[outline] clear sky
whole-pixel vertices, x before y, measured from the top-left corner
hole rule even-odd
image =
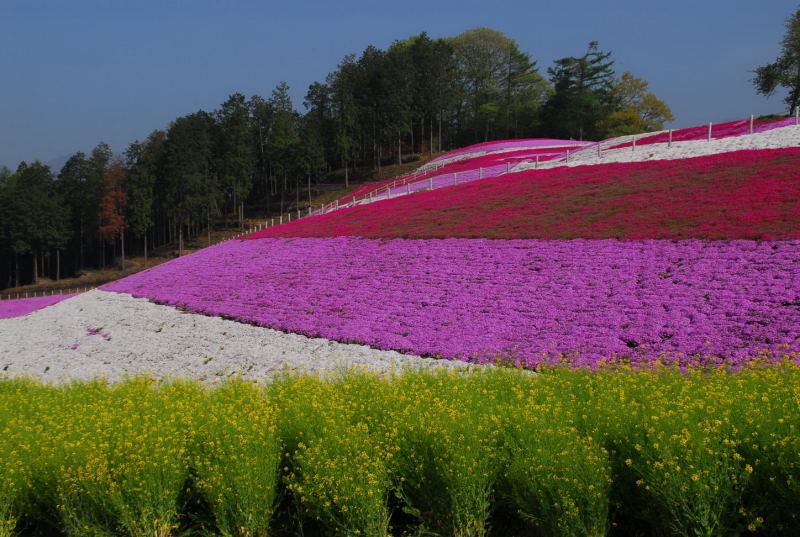
[[[303,112],[302,99],[310,82],[323,80],[347,52],[358,54],[370,44],[383,48],[395,41],[426,30],[433,37],[447,37],[483,25],[503,32],[536,58],[543,73],[555,58],[583,55],[589,41],[598,40],[602,50],[612,51],[618,73],[628,70],[650,82],[650,89],[674,110],[674,128],[783,111],[782,93],[768,99],[754,93],[751,70],[777,58],[785,20],[798,6],[794,2],[767,0],[671,0],[667,2],[643,0],[494,0],[334,0],[320,1],[124,0],[0,0],[0,164],[15,168],[20,160],[52,161],[81,150],[87,152],[103,139],[117,152],[179,116],[201,109],[213,110],[233,92],[268,96],[280,80],[289,82],[296,107]]]

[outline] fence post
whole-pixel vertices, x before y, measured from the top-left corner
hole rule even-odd
[[[708,134],[707,141],[711,141],[712,131],[712,122],[709,122],[708,127]]]
[[[570,154],[570,150],[567,150],[566,153],[566,162],[569,162]]]
[[[508,174],[510,170],[510,162],[507,162],[506,165],[506,174]]]
[[[535,168],[538,168],[539,162],[539,155],[537,154],[535,158]]]
[[[753,135],[754,125],[754,114],[751,114],[750,118],[749,127],[749,134]]]
[[[283,217],[282,213],[279,217],[279,225],[282,225],[283,221]]]
[[[635,151],[636,147],[636,138],[634,135],[632,142],[632,151]]]
[[[481,167],[479,167],[479,179],[482,179],[483,177],[483,168]]]
[[[600,143],[598,143],[597,148],[597,156],[599,160],[601,157],[601,150]]]
[[[671,128],[669,131],[669,136],[668,147],[672,148],[671,147],[673,139],[673,131]]]
[[[455,171],[453,174],[453,182],[454,186],[458,184],[457,178],[457,174]]]
[[[430,178],[429,181],[429,190],[432,190],[432,178]]]
[[[406,194],[410,194],[410,183],[406,183]]]

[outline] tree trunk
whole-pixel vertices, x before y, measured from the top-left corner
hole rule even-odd
[[[60,281],[60,251],[58,248],[56,251],[56,281]]]
[[[147,233],[145,230],[144,239],[144,263],[145,269],[147,266],[147,257],[148,253],[147,242]]]
[[[123,272],[125,269],[125,244],[124,237],[125,235],[123,230],[121,233],[121,249],[122,267]]]
[[[183,246],[183,225],[179,226],[178,237],[178,245],[179,249],[178,254],[179,258],[182,254]]]
[[[434,150],[434,140],[433,125],[433,121],[431,118],[430,127],[430,155],[433,156]]]
[[[414,135],[413,120],[411,120],[410,132],[411,138],[411,153],[413,156],[415,147],[414,142]]]
[[[442,115],[441,110],[439,114],[438,142],[438,151],[441,152],[442,150]]]
[[[211,237],[210,216],[210,212],[208,208],[207,209],[206,213],[207,219],[207,228],[208,246],[211,246]]]
[[[308,184],[308,196],[309,206],[311,206],[311,175],[309,172],[307,176]]]
[[[349,181],[348,166],[346,162],[345,163],[345,176],[346,188],[349,188]]]
[[[236,190],[234,187],[233,194],[233,213],[236,214],[237,212],[238,207],[236,195]]]
[[[15,251],[14,257],[15,269],[15,287],[19,287],[20,285],[20,275],[19,266],[18,255]]]
[[[84,267],[84,240],[83,223],[81,219],[80,223],[79,242],[79,271],[82,271]]]
[[[33,255],[33,284],[36,284],[38,281],[38,261],[37,257],[38,257],[36,252],[34,252]]]
[[[424,137],[424,116],[423,116],[420,121],[420,138],[419,136],[420,144],[419,153],[421,154],[423,153]]]
[[[400,131],[398,131],[398,165],[402,165],[402,157],[401,138]]]

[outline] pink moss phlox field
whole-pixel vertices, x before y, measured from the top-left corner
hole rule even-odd
[[[76,293],[71,294],[55,295],[23,299],[5,300],[0,301],[0,319],[17,317],[25,315],[32,312],[52,305],[76,295]]]
[[[426,240],[375,240],[351,237],[229,241],[104,286],[108,289],[215,316],[224,316],[290,332],[418,354],[482,362],[502,358],[524,366],[558,362],[569,354],[576,365],[589,366],[615,356],[648,363],[664,356],[684,364],[744,361],[766,349],[774,358],[800,352],[800,241],[662,241],[572,240],[564,241],[460,239]]]
[[[566,151],[571,150],[578,151],[592,144],[580,141],[579,145],[555,146],[545,145],[478,155],[447,163],[442,167],[419,173],[362,184],[352,192],[338,199],[340,205],[367,198],[372,193],[385,195],[385,188],[390,187],[390,194],[395,195],[421,190],[434,189],[452,185],[456,180],[455,175],[459,176],[456,181],[460,184],[483,178],[496,177],[514,169],[521,162],[543,162],[565,158]],[[539,140],[517,140],[528,143]],[[562,142],[557,140],[542,140],[546,142]]]

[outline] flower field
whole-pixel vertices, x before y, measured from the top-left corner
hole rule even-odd
[[[53,384],[0,378],[0,537],[63,535],[70,537],[301,536],[579,537],[797,535],[800,485],[800,147],[750,150],[671,160],[504,172],[550,147],[505,141],[451,153],[423,178],[434,190],[306,218],[197,251],[22,318],[38,301],[1,301],[0,334],[4,376],[35,376]],[[732,123],[713,134],[733,136],[744,127]],[[149,370],[157,379],[126,377]],[[80,380],[100,375],[114,382]]]
[[[555,370],[534,376],[508,370],[461,373],[410,373],[391,379],[356,373],[328,380],[305,376],[284,377],[265,387],[236,381],[212,390],[193,383],[162,383],[139,379],[111,386],[93,381],[53,388],[23,380],[0,382],[0,536],[34,535],[166,537],[189,534],[247,536],[302,534],[378,537],[426,533],[452,537],[531,535],[589,537],[644,535],[793,535],[797,526],[798,476],[800,369],[790,364],[730,371],[680,372],[665,367],[651,372]]]
[[[337,211],[323,216],[306,218],[255,233],[249,238],[356,236],[378,238],[414,238],[573,239],[755,239],[800,238],[800,183],[797,171],[800,167],[800,147],[773,150],[741,151],[681,160],[610,164],[526,171],[453,187]]]
[[[492,142],[476,146],[471,150],[457,151],[432,160],[432,164],[447,159],[441,166],[424,165],[419,172],[410,175],[362,184],[351,193],[337,200],[340,206],[368,199],[370,195],[384,195],[388,193],[393,196],[469,182],[474,180],[499,176],[510,171],[521,162],[545,162],[563,158],[567,151],[586,146],[585,142],[573,142],[557,140],[518,140],[503,142]]]
[[[481,362],[502,360],[528,367],[566,360],[582,366],[616,357],[645,361],[668,359],[686,363],[726,361],[735,363],[768,353],[770,359],[797,358],[800,347],[800,241],[658,241],[424,240],[374,240],[350,237],[327,239],[266,239],[251,241],[230,241],[105,286],[104,290],[124,292],[193,311],[250,322],[284,331],[424,355]]]
[[[21,299],[4,300],[0,301],[0,319],[12,318],[21,316],[48,306],[50,306],[75,295],[75,293],[70,294],[54,295],[31,298]]]

